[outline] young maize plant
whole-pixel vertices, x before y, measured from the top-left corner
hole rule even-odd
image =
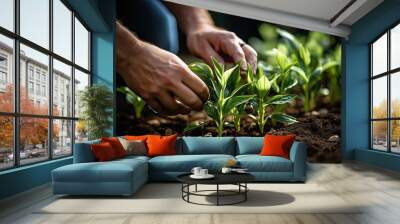
[[[209,88],[210,92],[210,98],[205,104],[204,109],[210,118],[211,117],[215,123],[217,129],[218,137],[223,135],[224,128],[226,121],[226,116],[231,114],[233,109],[242,105],[254,98],[256,96],[250,94],[246,95],[241,91],[249,84],[236,85],[240,79],[240,65],[238,64],[229,69],[225,70],[223,65],[219,64],[213,57],[212,62],[212,68],[206,64],[202,63],[194,63],[189,65],[189,68],[203,80]]]
[[[258,69],[256,74],[253,73],[251,69],[248,69],[247,75],[248,83],[250,83],[252,91],[256,96],[252,102],[254,106],[257,113],[255,118],[261,134],[265,134],[265,127],[269,119],[270,121],[277,122],[287,124],[291,124],[297,122],[295,118],[291,116],[285,114],[281,112],[274,111],[275,105],[281,105],[289,103],[293,101],[296,96],[289,94],[280,94],[272,96],[270,94],[273,85],[276,85],[275,81],[279,78],[280,74],[275,74],[271,80],[264,74],[262,69]]]

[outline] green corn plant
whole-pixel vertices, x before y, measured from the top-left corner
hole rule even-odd
[[[290,69],[298,74],[299,80],[301,87],[303,102],[303,108],[306,113],[314,109],[319,95],[322,87],[322,82],[323,74],[329,69],[340,64],[336,61],[322,59],[318,57],[312,57],[310,50],[301,43],[295,36],[285,30],[277,29],[278,34],[290,43],[292,47],[291,49],[292,51],[290,55],[293,59],[297,61],[297,64]]]
[[[127,102],[132,105],[135,112],[135,115],[136,119],[140,119],[142,117],[142,113],[146,104],[145,101],[136,94],[130,89],[127,87],[120,87],[116,90],[124,94]]]
[[[277,95],[271,96],[271,90],[276,81],[280,75],[274,75],[274,78],[270,79],[264,74],[262,69],[257,69],[257,74],[253,74],[252,70],[250,68],[247,73],[247,78],[252,90],[256,96],[253,102],[257,113],[256,120],[258,126],[261,134],[264,134],[266,125],[269,119],[274,122],[278,122],[287,124],[291,124],[297,122],[295,118],[280,112],[274,112],[274,106],[286,104],[292,102],[296,96],[288,94]]]
[[[226,119],[226,116],[230,114],[234,108],[238,107],[243,104],[254,98],[254,95],[245,95],[240,92],[248,85],[246,84],[240,85],[237,88],[237,83],[240,78],[240,65],[238,64],[229,69],[225,70],[223,65],[222,65],[212,58],[212,68],[203,63],[194,63],[189,65],[189,68],[203,80],[209,88],[210,92],[210,98],[205,104],[204,109],[210,118],[211,117],[215,123],[217,130],[218,136],[222,136]]]

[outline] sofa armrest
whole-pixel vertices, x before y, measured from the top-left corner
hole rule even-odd
[[[304,143],[296,141],[292,144],[292,146],[290,152],[290,159],[293,163],[294,169],[293,174],[294,172],[293,177],[295,181],[305,181],[306,179],[307,165],[307,147]]]
[[[94,141],[84,142],[80,143],[76,143],[74,144],[73,163],[78,163],[95,162],[96,160],[91,150],[91,145],[94,144],[100,143],[99,139]]]

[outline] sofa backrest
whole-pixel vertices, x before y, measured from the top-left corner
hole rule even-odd
[[[235,137],[183,137],[178,139],[177,144],[177,154],[187,154],[191,155],[200,154],[220,154],[235,155]]]
[[[79,143],[75,143],[74,147],[73,160],[74,163],[80,163],[91,162],[95,162],[96,160],[91,150],[91,145],[100,143],[100,140],[94,140],[92,141],[83,142]]]
[[[263,141],[264,137],[236,137],[236,155],[251,154],[259,154],[263,146]]]

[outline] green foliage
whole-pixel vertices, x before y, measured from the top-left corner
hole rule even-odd
[[[107,131],[112,125],[111,117],[112,119],[112,109],[113,103],[112,92],[105,86],[96,84],[86,88],[80,92],[79,96],[80,98],[79,105],[82,109],[81,119],[84,120],[87,125],[89,133],[89,139],[95,139],[110,135]]]
[[[140,119],[146,103],[145,102],[144,100],[127,87],[120,87],[116,90],[118,91],[124,94],[125,94],[126,101],[133,106],[135,113],[135,115],[136,119]]]
[[[271,80],[264,74],[262,69],[257,69],[257,74],[253,74],[252,70],[248,69],[247,75],[248,83],[250,83],[250,89],[256,96],[253,102],[255,109],[257,113],[256,120],[260,130],[260,134],[264,134],[265,126],[268,120],[288,124],[296,123],[296,119],[294,117],[287,115],[283,113],[274,111],[274,106],[279,105],[283,105],[292,102],[296,96],[288,94],[271,95],[271,88],[275,85],[281,74],[275,74]]]
[[[226,70],[223,65],[219,63],[213,58],[212,61],[212,68],[203,63],[194,63],[189,65],[189,68],[196,74],[206,83],[210,90],[210,98],[205,104],[204,109],[208,115],[208,116],[212,118],[216,124],[218,136],[222,136],[227,115],[231,114],[234,108],[236,108],[244,104],[253,98],[254,98],[254,95],[247,95],[243,94],[243,90],[246,88],[247,84],[237,85],[240,80],[240,68],[238,64],[231,68]]]
[[[255,38],[251,38],[250,42],[258,52],[262,60],[258,65],[268,74],[278,74],[280,78],[278,78],[273,86],[274,91],[279,94],[300,90],[304,106],[303,110],[307,112],[314,109],[319,96],[324,95],[329,95],[329,99],[332,104],[340,101],[340,73],[341,51],[340,44],[338,44],[328,35],[317,32],[310,32],[305,36],[300,34],[296,36],[285,30],[283,30],[271,25],[261,25],[259,31],[262,40]],[[328,83],[324,79],[327,74]],[[300,84],[300,88],[294,88]],[[272,43],[272,45],[267,43],[266,42]],[[278,108],[283,108],[279,105]]]
[[[291,44],[291,56],[297,61],[297,65],[292,67],[292,71],[296,72],[298,75],[303,97],[303,108],[305,112],[309,112],[315,108],[318,97],[321,92],[323,75],[326,71],[332,67],[339,65],[339,62],[335,60],[324,60],[322,57],[321,52],[316,49],[316,46],[320,46],[314,44],[313,52],[315,52],[313,56],[311,54],[309,48],[304,46],[295,36],[288,32],[284,30],[278,29],[277,32],[285,39]],[[310,42],[306,43],[310,46],[312,46]],[[318,40],[313,39],[314,42]]]

